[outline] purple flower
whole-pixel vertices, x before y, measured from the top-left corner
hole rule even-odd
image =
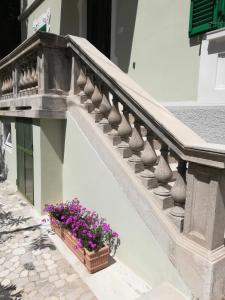
[[[104,222],[101,226],[102,228],[105,232],[109,232],[110,231],[110,227],[109,224],[105,223]]]
[[[68,225],[73,221],[73,217],[71,215],[66,221],[66,225]]]

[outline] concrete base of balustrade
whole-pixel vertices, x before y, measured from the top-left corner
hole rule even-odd
[[[119,153],[120,153],[123,158],[129,158],[132,154],[131,150],[128,148],[118,148]]]
[[[128,164],[132,169],[135,173],[139,173],[143,171],[144,171],[144,166],[142,162],[137,162],[129,161],[128,159]]]
[[[121,141],[121,140],[120,136],[116,135],[112,135],[109,133],[108,135],[110,140],[112,141],[113,146],[114,146],[118,145]]]
[[[148,189],[152,189],[157,187],[158,186],[158,182],[156,178],[150,178],[144,177],[140,175],[140,178],[144,186]]]
[[[103,124],[99,123],[98,126],[102,129],[103,133],[107,134],[108,133],[113,129],[111,128],[110,124]]]
[[[100,113],[93,111],[92,110],[91,115],[92,117],[97,124],[102,118],[102,115]]]
[[[84,106],[88,113],[90,113],[94,110],[94,106],[91,102],[91,101],[88,100],[88,101],[84,103]]]
[[[53,95],[43,94],[45,95],[24,96],[26,97],[13,98],[5,100],[0,100],[0,116],[22,117],[29,118],[46,118],[65,119],[65,116],[67,108],[66,100],[65,96]]]
[[[163,283],[163,284],[154,288],[149,292],[137,298],[137,300],[189,300],[169,283]]]
[[[168,217],[173,223],[177,228],[179,232],[183,232],[184,222],[184,217],[176,216],[175,216],[171,214],[171,210],[173,209],[172,206],[171,207],[167,209],[166,214]]]
[[[172,197],[170,196],[163,196],[155,195],[155,197],[157,205],[161,210],[165,210],[174,206],[174,201]]]

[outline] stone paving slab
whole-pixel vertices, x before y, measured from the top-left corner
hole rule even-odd
[[[92,292],[58,250],[48,235],[53,233],[49,232],[48,227],[44,226],[38,222],[38,218],[35,218],[34,209],[15,189],[9,182],[0,183],[0,299],[8,300],[13,299],[19,300],[22,299],[54,300],[58,299],[63,300],[92,300],[97,299]]]

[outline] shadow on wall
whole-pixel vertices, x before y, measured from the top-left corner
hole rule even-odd
[[[78,1],[70,0],[62,0],[61,9],[61,18],[60,31],[60,35],[65,35],[69,34],[74,35],[79,35],[79,18]]]
[[[219,40],[213,40],[209,41],[208,49],[208,53],[209,55],[212,54],[222,53],[225,52],[225,44],[223,39]]]
[[[132,48],[133,38],[137,12],[138,0],[124,0],[122,1],[117,1],[115,17],[115,52],[114,54],[116,58],[116,63],[123,71],[127,73],[129,68],[131,52]]]

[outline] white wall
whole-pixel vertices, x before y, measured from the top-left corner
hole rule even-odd
[[[47,13],[46,12],[49,7],[51,11],[50,28],[50,32],[57,34],[60,34],[60,30],[61,10],[61,0],[45,0],[33,11],[27,19],[22,22],[24,23],[25,21],[27,29],[27,33],[23,33],[22,36],[27,36],[27,38],[31,36],[33,33],[33,28],[32,28],[34,20],[39,18],[43,13]]]
[[[73,199],[76,195],[80,199],[81,203],[92,210],[96,210],[100,215],[108,220],[114,229],[120,233],[121,243],[117,254],[120,259],[129,266],[140,276],[146,280],[153,287],[165,281],[169,281],[180,290],[187,292],[183,283],[177,272],[167,257],[161,249],[157,242],[134,208],[124,192],[123,189],[103,162],[82,132],[75,120],[68,114],[66,133],[63,173],[63,197],[64,201]]]
[[[11,118],[7,120],[4,120],[11,123],[11,131],[12,143],[12,147],[6,145],[4,146],[5,150],[5,162],[7,166],[8,170],[8,174],[7,179],[13,183],[14,184],[16,184],[17,174],[17,160],[16,137],[15,120]],[[0,126],[2,127],[2,122],[0,122]]]
[[[205,39],[202,41],[201,52],[200,67],[199,80],[198,99],[200,103],[218,103],[225,104],[225,42],[225,30],[221,29],[213,32],[211,32],[205,35]]]

